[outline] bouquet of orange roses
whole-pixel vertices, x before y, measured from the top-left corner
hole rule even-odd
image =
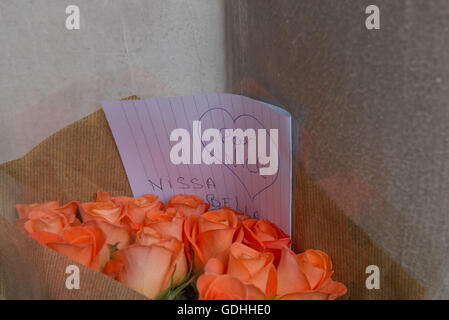
[[[95,201],[84,203],[73,201],[61,206],[58,200],[27,205],[21,204],[16,205],[19,217],[16,222],[30,237],[44,245],[82,264],[101,272],[152,299],[282,299],[334,299],[345,294],[347,290],[345,285],[330,279],[333,272],[331,258],[320,250],[309,250],[296,255],[290,248],[291,238],[270,221],[251,219],[246,215],[226,207],[209,211],[209,205],[202,199],[194,195],[179,194],[174,196],[165,204],[155,195],[149,194],[134,198],[121,196],[113,197],[104,192],[98,191]]]

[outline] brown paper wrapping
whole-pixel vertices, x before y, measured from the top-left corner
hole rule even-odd
[[[37,243],[13,225],[17,216],[14,205],[18,203],[31,203],[60,199],[63,203],[71,200],[88,201],[93,199],[97,190],[107,191],[113,195],[132,195],[130,187],[120,157],[103,111],[99,110],[59,131],[45,140],[22,158],[0,165],[0,297],[8,299],[145,299],[145,297],[98,272],[77,263]],[[425,290],[395,262],[372,242],[367,235],[348,218],[307,175],[299,165],[295,165],[294,194],[294,246],[296,251],[302,251],[307,248],[321,249],[330,255],[334,263],[335,274],[333,278],[346,284],[349,292],[343,299],[408,299],[423,298]],[[381,270],[381,290],[367,290],[365,284],[365,267],[371,264],[377,264]],[[68,290],[65,286],[67,265],[77,264],[80,269],[80,289]],[[135,96],[126,99],[139,99]]]

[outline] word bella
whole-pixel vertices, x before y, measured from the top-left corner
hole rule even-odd
[[[266,129],[257,129],[257,135],[255,129],[246,129],[245,131],[239,128],[235,129],[222,129],[224,133],[223,138],[221,131],[214,128],[210,128],[202,132],[201,121],[193,121],[192,134],[192,138],[188,130],[181,128],[174,129],[170,135],[170,142],[178,142],[173,145],[170,154],[170,159],[172,163],[176,165],[183,164],[223,164],[227,165],[238,164],[244,165],[246,157],[248,165],[256,165],[259,170],[259,175],[273,175],[277,173],[278,169],[278,129],[269,129],[269,136]],[[269,147],[270,155],[267,154],[267,138],[269,141]],[[247,154],[245,158],[245,146],[247,146]],[[191,153],[193,157],[191,160]]]

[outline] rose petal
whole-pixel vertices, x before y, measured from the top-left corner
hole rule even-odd
[[[248,290],[246,286],[239,280],[231,276],[227,275],[220,275],[215,278],[210,284],[207,289],[203,297],[204,300],[246,300],[248,297]]]
[[[60,212],[64,214],[67,218],[69,223],[71,224],[75,222],[75,220],[79,220],[76,217],[76,212],[78,207],[79,201],[72,201],[70,202],[69,202],[57,209]]]
[[[96,200],[94,201],[101,202],[105,202],[112,201],[112,197],[106,192],[101,191],[97,191]]]
[[[47,245],[47,243],[52,242],[62,242],[63,240],[61,236],[57,234],[48,232],[38,231],[40,232],[35,232],[29,235],[34,239],[34,240],[44,245]]]
[[[19,218],[27,218],[29,213],[34,210],[45,209],[55,209],[59,208],[60,204],[60,201],[46,201],[48,202],[40,203],[34,203],[30,205],[24,204],[17,204],[16,207],[17,210],[19,215]]]
[[[196,214],[201,214],[207,211],[209,207],[209,204],[205,203],[203,199],[195,195],[182,194],[178,194],[170,198],[167,204],[167,208],[172,208],[186,216],[190,216]]]
[[[124,268],[124,264],[121,261],[117,260],[109,260],[106,264],[103,269],[103,273],[104,273],[108,276],[114,279],[117,279],[118,276],[123,269]]]
[[[24,227],[27,232],[31,233],[39,231],[50,232],[59,234],[69,225],[68,221],[65,215],[56,211],[47,210],[43,210],[35,210],[29,213],[29,220],[25,222]]]
[[[128,227],[116,225],[110,223],[105,221],[90,220],[83,225],[87,226],[89,225],[98,227],[103,232],[105,237],[104,242],[105,244],[98,243],[97,247],[101,247],[101,251],[98,253],[100,266],[103,267],[110,258],[111,249],[109,245],[117,245],[117,249],[122,249],[128,246],[134,242],[134,234]],[[101,235],[98,235],[100,243],[102,240]]]
[[[329,298],[329,294],[323,292],[315,291],[306,291],[302,292],[298,292],[294,293],[286,294],[277,298],[280,300],[328,300]]]
[[[345,295],[347,291],[347,287],[342,283],[329,279],[324,286],[324,287],[319,290],[321,292],[329,294],[329,300],[333,300],[341,296]]]
[[[92,245],[79,245],[61,242],[52,242],[47,244],[48,247],[86,266],[92,267],[91,263],[92,261],[91,257],[92,257]]]
[[[213,273],[220,274],[224,274],[225,270],[225,266],[222,261],[216,258],[212,258],[208,260],[204,268],[204,271],[207,273]]]
[[[204,258],[202,265],[210,258],[217,257],[224,252],[229,250],[232,243],[233,237],[235,233],[235,229],[225,229],[223,230],[215,230],[202,233],[199,234],[196,240],[197,245],[199,250]]]
[[[295,253],[286,247],[282,248],[282,253],[279,265],[277,269],[278,281],[278,287],[277,291],[279,295],[282,295],[294,292],[310,291],[311,289],[307,279],[305,275],[302,271],[296,256]]]
[[[123,207],[114,203],[109,201],[110,202],[99,202],[81,203],[79,206],[80,211],[83,221],[86,222],[92,220],[102,220],[107,221],[114,224],[119,224],[121,218],[123,213]]]
[[[216,274],[210,273],[205,273],[201,275],[200,275],[197,280],[196,285],[199,295],[198,299],[200,300],[204,300],[204,296],[211,283],[220,275]]]

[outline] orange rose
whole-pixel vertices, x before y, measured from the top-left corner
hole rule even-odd
[[[237,278],[247,285],[251,285],[260,290],[266,298],[271,298],[275,296],[277,288],[277,277],[276,270],[273,264],[274,258],[272,253],[268,252],[262,253],[240,243],[235,243],[231,245],[227,269],[227,274],[228,274]]]
[[[135,231],[140,229],[144,223],[147,212],[163,207],[163,202],[158,201],[158,196],[153,194],[148,194],[135,198],[123,196],[117,197],[111,197],[107,192],[98,191],[96,201],[87,203],[82,203],[80,206],[80,211],[83,221],[98,220],[106,221],[118,225],[126,225]]]
[[[242,222],[245,235],[243,243],[260,252],[269,252],[273,253],[275,266],[278,266],[282,250],[282,247],[291,245],[291,240],[287,234],[286,234],[274,224],[267,220],[248,219]]]
[[[76,213],[78,202],[76,201],[72,201],[62,206],[59,206],[59,201],[53,201],[40,204],[24,205],[16,205],[20,217],[16,222],[16,224],[30,234],[41,231],[44,232],[49,232],[57,234],[61,234],[63,230],[70,226],[80,225],[80,221],[76,217]]]
[[[92,226],[97,227],[103,231],[105,238],[105,244],[101,250],[98,254],[100,269],[104,267],[106,263],[110,260],[112,250],[119,250],[124,248],[134,243],[135,235],[128,227],[124,226],[115,225],[105,221],[97,220],[92,220],[84,223],[85,226]]]
[[[332,263],[328,255],[321,251],[317,250],[308,250],[303,253],[297,255],[285,246],[284,246],[278,268],[278,291],[279,299],[294,300],[332,300],[345,294],[347,289],[344,284],[332,280],[331,275],[333,274]]]
[[[188,268],[188,265],[185,253],[184,246],[183,242],[170,235],[166,234],[162,234],[157,231],[158,230],[151,227],[145,227],[139,231],[137,235],[136,244],[141,245],[150,246],[154,244],[162,246],[168,248],[180,248],[177,255],[174,260],[175,268],[174,272],[172,276],[172,281],[174,285],[178,284],[182,282],[186,276]]]
[[[160,234],[167,235],[171,236],[183,242],[183,233],[184,217],[179,213],[175,213],[177,212],[173,209],[170,208],[165,212],[159,209],[149,211],[146,216],[144,223],[144,229],[148,227],[156,231]]]
[[[30,235],[32,238],[40,242],[50,248],[80,263],[99,271],[100,269],[98,254],[100,252],[104,245],[106,237],[102,230],[96,226],[92,225],[81,225],[83,226],[69,227],[63,231],[62,237],[51,233],[43,232],[36,232]]]
[[[179,194],[170,198],[167,203],[167,208],[173,208],[177,211],[185,215],[185,216],[189,216],[195,214],[201,214],[207,211],[210,205],[207,203],[205,203],[203,199],[195,195],[185,194]]]
[[[203,265],[211,258],[218,258],[223,261],[225,261],[232,243],[241,241],[243,237],[243,232],[241,228],[241,223],[232,210],[226,209],[210,211],[200,215],[192,215],[186,218],[184,225],[184,233],[187,241],[186,244],[187,249],[190,247],[194,253],[194,259],[195,269],[199,268]],[[187,253],[191,251],[187,250]]]
[[[164,207],[157,207],[150,210],[146,213],[146,214],[144,222],[144,225],[148,225],[156,221],[170,221],[176,216],[180,217],[184,217],[185,216],[180,213],[179,213],[173,208],[169,208],[168,207],[166,211],[164,211]]]
[[[147,213],[153,210],[163,209],[163,203],[158,200],[158,196],[153,194],[147,194],[141,196],[137,198],[123,197],[118,197],[114,198],[114,202],[119,203],[123,205],[125,209],[123,223],[127,224],[131,229],[135,230],[139,230],[143,226]]]
[[[182,243],[176,239],[172,239],[167,242],[149,245],[133,245],[121,250],[117,251],[113,254],[114,259],[109,261],[104,268],[104,272],[118,281],[152,299],[158,296],[164,290],[169,287],[175,272],[175,266],[178,258],[182,250]]]
[[[262,253],[257,251],[240,243],[234,243],[230,249],[227,265],[224,265],[220,260],[213,258],[208,261],[205,267],[205,273],[198,278],[199,283],[198,287],[199,293],[201,299],[208,299],[212,296],[207,293],[213,291],[221,297],[221,291],[226,291],[228,287],[224,285],[223,280],[205,285],[203,285],[213,279],[218,279],[225,274],[237,280],[244,285],[247,299],[271,299],[276,295],[277,279],[276,269],[273,264],[273,256],[270,252]],[[232,280],[233,286],[236,286],[237,282]],[[236,287],[241,288],[240,283]]]
[[[113,202],[111,199],[107,201],[98,201],[85,203],[81,203],[79,206],[80,212],[83,222],[95,220],[105,221],[114,224],[119,225],[124,213],[124,209],[122,204]]]
[[[231,208],[226,206],[223,206],[222,209],[227,209],[233,211],[234,213],[238,219],[238,220],[242,222],[249,219],[249,218],[250,217],[245,214]]]
[[[19,219],[28,218],[29,213],[34,210],[43,209],[57,209],[61,206],[60,205],[59,201],[47,201],[49,202],[40,203],[36,203],[28,205],[26,204],[17,204],[16,207],[17,210],[19,215]]]

